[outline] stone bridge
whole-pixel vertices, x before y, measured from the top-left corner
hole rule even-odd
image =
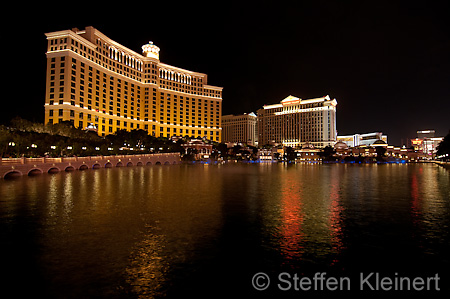
[[[140,166],[166,164],[176,164],[180,163],[180,153],[161,153],[157,154],[127,155],[105,156],[71,157],[49,158],[6,158],[0,159],[0,178],[10,178],[25,175],[31,176],[46,173],[56,173],[62,171],[68,171],[92,169],[118,167]]]

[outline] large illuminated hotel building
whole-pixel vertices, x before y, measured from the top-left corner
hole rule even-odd
[[[323,97],[310,99],[302,99],[293,96],[289,96],[281,101],[279,104],[267,105],[258,110],[258,141],[260,146],[268,144],[279,144],[284,146],[299,147],[306,144],[321,148],[329,145],[332,146],[336,143],[337,130],[336,132],[336,109],[337,103],[336,99],[331,99],[328,95]]]
[[[48,42],[45,111],[45,123],[56,123],[69,120],[76,128],[95,128],[101,136],[111,134],[120,129],[144,129],[151,135],[158,137],[185,136],[202,137],[221,142],[222,87],[208,85],[206,74],[183,69],[159,62],[159,48],[151,42],[142,46],[143,54],[137,53],[112,40],[93,27],[87,27],[83,30],[75,29],[46,33]]]

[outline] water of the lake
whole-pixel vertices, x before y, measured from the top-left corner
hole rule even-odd
[[[212,298],[229,296],[238,297],[285,296],[302,297],[326,295],[327,291],[314,289],[314,276],[325,271],[327,277],[351,279],[351,290],[334,291],[332,295],[346,295],[359,290],[361,273],[378,272],[380,277],[408,277],[411,281],[417,277],[425,278],[420,296],[448,295],[450,271],[450,171],[432,164],[390,165],[334,165],[233,164],[229,165],[180,165],[121,168],[80,171],[0,181],[0,237],[2,281],[2,293],[17,298],[99,298],[137,298],[198,296]],[[310,279],[310,290],[295,290],[293,278],[290,292],[279,289],[288,287],[288,283],[279,280],[278,275],[284,272],[291,277]],[[373,290],[366,283],[363,294],[378,297],[389,294],[410,296],[417,292]],[[252,279],[257,272],[267,273],[271,284],[263,291],[255,290],[251,283],[264,287],[265,277]],[[434,280],[429,281],[427,292],[426,278],[440,276],[438,292]],[[375,275],[370,280],[371,287],[375,287]]]

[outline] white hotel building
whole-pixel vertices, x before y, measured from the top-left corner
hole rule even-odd
[[[357,134],[341,136],[337,136],[337,140],[339,143],[339,141],[344,143],[349,147],[366,146],[370,146],[377,141],[380,140],[384,141],[387,145],[388,141],[387,140],[387,135],[383,135],[382,132],[372,132],[374,133]]]
[[[336,99],[331,99],[328,95],[323,97],[304,100],[290,95],[278,104],[266,105],[261,109],[258,110],[258,139],[260,147],[266,144],[280,144],[284,146],[298,147],[307,143],[318,148],[322,148],[329,145],[332,146],[336,143],[337,130],[336,132],[336,109],[337,103]]]

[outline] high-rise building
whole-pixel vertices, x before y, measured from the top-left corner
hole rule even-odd
[[[297,147],[307,143],[316,147],[321,148],[328,145],[333,146],[336,141],[336,109],[337,103],[336,99],[331,99],[328,95],[323,97],[304,100],[293,96],[289,96],[283,100],[279,104],[267,105],[258,110],[258,139],[259,145],[272,144],[281,144],[285,146]]]
[[[383,135],[382,132],[374,132],[372,133],[358,134],[341,136],[337,136],[337,140],[339,143],[339,141],[344,143],[349,147],[354,147],[363,145],[368,146],[369,146],[380,140],[385,142],[387,145],[387,135]]]
[[[252,112],[248,114],[244,113],[243,115],[226,115],[222,116],[222,141],[224,142],[241,143],[253,146],[257,145],[257,116]]]
[[[418,131],[417,132],[417,138],[411,140],[412,145],[416,151],[419,151],[430,156],[434,154],[436,154],[439,143],[443,141],[444,137],[435,137],[435,130],[420,130]]]
[[[120,129],[143,129],[153,136],[160,137],[182,136],[203,137],[220,142],[221,137],[222,87],[207,85],[207,74],[182,69],[159,61],[159,48],[151,42],[142,47],[143,53],[139,54],[112,40],[93,27],[87,27],[83,30],[75,29],[47,33],[48,46],[45,109],[45,123],[56,123],[69,120],[76,128],[93,128],[102,136],[113,133]]]

